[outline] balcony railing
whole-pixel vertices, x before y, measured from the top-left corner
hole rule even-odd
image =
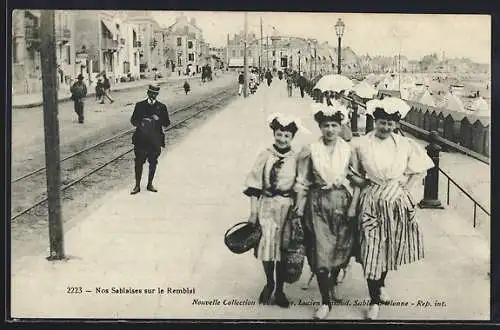
[[[116,50],[118,47],[118,41],[116,40],[108,39],[104,39],[102,40],[101,49],[106,50]]]
[[[61,41],[69,41],[69,40],[71,37],[71,30],[68,28],[62,28],[60,29],[56,29],[56,40]]]
[[[39,49],[40,45],[40,37],[39,28],[34,26],[26,26],[25,31],[25,35],[26,45],[28,49],[37,50]]]
[[[38,27],[30,26],[26,26],[25,29],[25,39],[28,40],[40,40],[39,29]]]

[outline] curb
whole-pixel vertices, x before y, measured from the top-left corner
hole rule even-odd
[[[12,105],[12,109],[24,109],[36,107],[43,105],[43,100],[26,104]],[[117,92],[129,90],[146,86],[154,80],[143,83],[145,84],[143,85],[127,86],[123,88],[119,89],[115,89],[111,91]],[[71,94],[60,98],[58,98],[58,103],[62,103],[70,101]],[[178,80],[167,80],[159,81],[157,80],[156,82],[161,85],[169,83],[174,83]],[[194,77],[190,77],[182,79],[178,79],[179,82],[185,79],[189,80],[196,79],[201,79],[201,77],[196,76]],[[95,95],[95,91],[87,93],[87,97]]]

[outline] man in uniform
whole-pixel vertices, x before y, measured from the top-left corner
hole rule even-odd
[[[131,119],[132,125],[136,127],[135,131],[132,138],[132,143],[134,144],[135,162],[135,177],[136,183],[130,194],[137,194],[140,190],[140,185],[142,174],[143,165],[147,158],[149,165],[149,172],[147,190],[157,193],[157,190],[152,183],[156,169],[158,158],[161,152],[161,147],[165,147],[165,136],[161,127],[169,127],[170,121],[166,105],[156,100],[160,89],[159,84],[149,85],[147,93],[147,99],[140,102],[136,103]]]

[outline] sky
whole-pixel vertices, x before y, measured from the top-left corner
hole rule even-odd
[[[389,56],[400,53],[410,59],[419,59],[423,56],[435,52],[441,57],[444,51],[446,57],[452,58],[467,57],[477,62],[491,64],[491,19],[489,15],[398,14],[323,13],[248,12],[248,30],[260,36],[260,20],[262,16],[264,36],[271,35],[274,27],[279,35],[315,38],[320,42],[327,41],[332,45],[336,45],[338,41],[333,26],[340,17],[346,25],[341,47],[350,47],[359,55],[368,54],[372,56],[380,55]],[[205,40],[215,46],[222,46],[226,44],[227,32],[231,36],[244,29],[244,12],[211,12],[189,11],[184,13],[188,18],[195,17],[198,26],[202,29]],[[181,12],[165,11],[151,13],[160,24],[170,25]]]

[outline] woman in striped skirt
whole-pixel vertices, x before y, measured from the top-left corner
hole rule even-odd
[[[261,151],[245,181],[245,189],[244,194],[250,197],[250,215],[248,221],[252,223],[259,222],[262,230],[262,235],[259,243],[255,250],[255,257],[262,262],[267,281],[259,297],[259,304],[269,305],[274,291],[274,301],[279,307],[288,308],[290,304],[283,290],[285,271],[284,266],[281,262],[282,231],[289,212],[293,204],[295,194],[293,188],[296,177],[297,154],[291,147],[291,143],[296,133],[301,125],[297,119],[277,113],[270,116],[268,120],[269,126],[273,130],[274,140],[273,145]],[[276,283],[274,275],[276,269]]]
[[[424,257],[424,250],[422,233],[415,218],[415,204],[409,190],[434,163],[428,156],[423,148],[411,139],[393,132],[400,119],[406,114],[386,108],[377,107],[373,112],[375,123],[375,129],[358,140],[355,149],[359,160],[358,169],[367,178],[369,183],[361,192],[358,212],[359,216],[359,235],[360,251],[359,260],[363,267],[369,290],[371,301],[367,316],[368,320],[378,318],[379,305],[388,299],[384,289],[387,272],[396,270],[402,265],[414,262]]]

